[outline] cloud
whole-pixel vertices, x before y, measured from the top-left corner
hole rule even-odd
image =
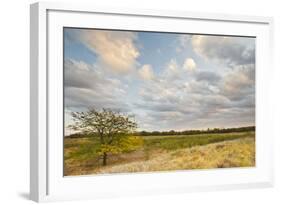
[[[231,70],[219,74],[212,70],[198,70],[190,75],[186,75],[178,65],[176,61],[172,59],[164,70],[158,76],[154,76],[153,80],[141,86],[139,94],[140,99],[134,105],[134,110],[141,110],[142,113],[148,113],[148,115],[136,115],[136,119],[140,121],[143,129],[155,130],[163,129],[167,130],[172,129],[190,129],[227,126],[228,127],[249,125],[249,123],[254,123],[255,118],[254,69],[254,64],[248,65],[241,65],[237,66]],[[171,74],[174,74],[172,80],[171,79]]]
[[[163,74],[162,74],[164,78],[171,79],[169,80],[177,79],[180,73],[180,66],[178,64],[176,59],[173,58],[167,63],[166,68],[163,69]]]
[[[80,35],[80,39],[84,45],[97,55],[99,63],[103,66],[117,73],[125,74],[129,72],[134,69],[138,65],[137,59],[140,54],[135,44],[137,37],[136,33],[132,32],[116,31],[94,30],[81,30]]]
[[[98,109],[106,107],[124,112],[133,112],[138,123],[141,129],[150,130],[166,130],[173,129],[177,130],[202,128],[209,127],[219,127],[223,125],[230,126],[243,126],[250,122],[254,122],[255,115],[254,76],[254,65],[250,66],[239,66],[225,74],[223,77],[212,71],[198,71],[190,76],[191,80],[181,73],[182,69],[179,69],[178,64],[173,60],[168,63],[166,68],[158,75],[154,74],[151,66],[145,65],[139,70],[144,71],[141,75],[146,79],[145,83],[140,84],[138,96],[134,101],[127,101],[127,91],[128,87],[124,85],[124,82],[106,75],[100,70],[98,66],[86,64],[78,61],[68,59],[65,62],[65,74],[67,77],[65,91],[65,100],[66,108],[72,110],[82,110],[94,106]],[[174,76],[174,80],[170,80],[170,76],[166,75],[167,70],[174,73],[178,73],[178,75]],[[152,71],[153,75],[149,72]]]
[[[207,82],[211,84],[216,84],[221,80],[221,76],[214,72],[208,71],[201,71],[196,73],[195,78],[198,81],[203,81]]]
[[[254,64],[251,64],[247,65],[234,67],[236,68],[225,76],[222,84],[220,90],[221,90],[221,94],[227,97],[232,100],[238,101],[248,97],[250,95],[254,95],[255,91],[255,68]]]
[[[142,66],[138,71],[139,76],[144,80],[152,80],[154,77],[154,73],[151,65],[147,64],[146,64]]]
[[[99,73],[94,71],[94,66],[92,65],[87,64],[81,61],[77,61],[70,59],[66,59],[64,62],[64,75],[65,80],[64,85],[67,87],[73,87],[88,88],[95,87],[96,85],[100,80]]]
[[[255,61],[255,49],[254,40],[250,38],[232,37],[213,36],[201,35],[193,35],[191,40],[194,51],[199,55],[208,61],[212,61],[232,67],[239,65],[250,64]]]
[[[91,89],[72,87],[66,87],[65,90],[65,104],[66,108],[70,108],[72,110],[82,111],[85,110],[92,108],[98,109],[107,108],[124,112],[128,112],[128,105],[123,100],[125,97],[124,93],[119,94],[119,96],[116,92],[115,95],[107,94],[102,91],[96,91]]]
[[[171,59],[167,66],[167,70],[171,72],[175,72],[174,73],[178,72],[178,64],[176,60],[175,59]]]
[[[64,63],[65,87],[65,105],[67,110],[80,111],[94,106],[96,109],[107,108],[135,114],[135,118],[140,128],[146,130],[169,130],[198,129],[210,127],[229,127],[255,124],[255,50],[254,39],[246,38],[193,35],[181,35],[181,41],[177,35],[173,42],[177,42],[184,53],[180,55],[173,49],[160,59],[161,63],[142,56],[142,61],[138,62],[140,54],[135,43],[143,43],[140,35],[129,32],[101,31],[93,30],[80,30],[79,35],[81,42],[96,55],[95,64],[88,64],[82,61],[70,59],[66,59]],[[155,52],[160,47],[155,42]],[[161,48],[161,53],[165,50]]]
[[[191,58],[187,58],[184,63],[183,65],[183,69],[187,70],[188,71],[194,71],[196,69],[196,65],[195,61]]]
[[[109,77],[102,73],[100,68],[95,65],[92,65],[70,59],[66,59],[64,63],[64,75],[65,83],[64,81],[65,91],[65,105],[67,109],[71,108],[77,110],[84,110],[93,107],[97,109],[106,108],[110,108],[118,110],[124,110],[128,108],[128,107],[124,101],[126,94],[126,86],[118,79]]]

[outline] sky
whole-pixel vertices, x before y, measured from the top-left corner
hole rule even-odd
[[[129,115],[133,115],[138,125],[138,130],[159,131],[219,128],[250,126],[255,124],[255,38],[249,37],[220,36],[208,35],[129,31],[64,28],[64,83],[65,129],[66,136],[74,132],[66,127],[73,122],[70,113],[84,111],[93,108],[97,109],[108,108]]]

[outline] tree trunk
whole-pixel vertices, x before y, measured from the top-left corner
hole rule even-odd
[[[104,152],[103,155],[103,166],[106,166],[107,164],[107,153]]]

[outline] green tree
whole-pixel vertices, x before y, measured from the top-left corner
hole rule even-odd
[[[137,127],[137,123],[133,120],[131,116],[125,115],[118,112],[113,111],[109,109],[103,109],[99,111],[95,109],[91,109],[85,112],[72,112],[71,114],[75,124],[69,126],[70,128],[81,132],[87,134],[91,134],[95,133],[99,137],[100,145],[98,155],[102,156],[103,166],[107,166],[107,159],[109,154],[115,154],[132,151],[138,149],[143,144],[142,138],[131,135]]]

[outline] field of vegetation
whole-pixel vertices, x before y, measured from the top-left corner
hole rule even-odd
[[[242,132],[220,133],[207,133],[183,135],[175,135],[137,136],[131,136],[139,145],[137,149],[128,150],[121,153],[108,153],[107,166],[102,166],[102,158],[100,154],[100,141],[97,137],[89,135],[81,135],[78,137],[65,137],[64,142],[64,176],[92,174],[138,172],[162,171],[173,170],[200,169],[240,167],[250,167],[255,166],[255,131],[244,131]]]

